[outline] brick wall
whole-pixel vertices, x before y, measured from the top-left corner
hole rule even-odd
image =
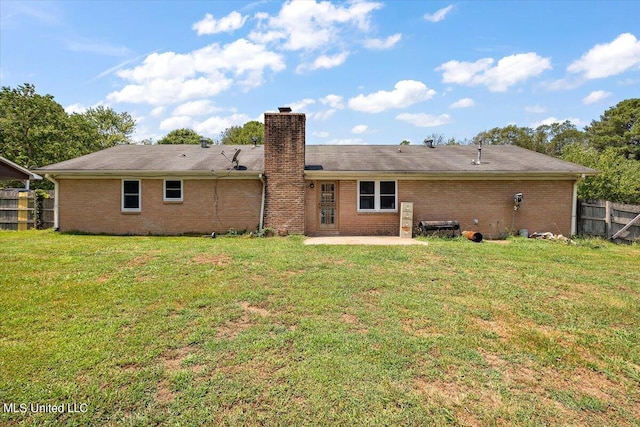
[[[264,166],[266,185],[265,216],[264,225],[271,228],[297,234],[305,234],[305,184],[304,175],[305,153],[305,115],[297,113],[265,113]]]
[[[59,179],[59,226],[61,231],[78,231],[96,233],[145,235],[150,234],[168,235],[189,233],[208,234],[214,231],[222,234],[230,229],[241,230],[255,230],[259,223],[262,189],[262,183],[257,179],[240,180],[236,179],[221,179],[183,180],[183,203],[163,202],[163,179],[141,179],[142,193],[141,197],[142,209],[140,213],[121,213],[121,179]]]
[[[458,220],[463,229],[480,231],[489,238],[499,236],[512,230],[528,229],[530,233],[536,231],[547,231],[569,235],[571,224],[572,190],[573,181],[531,181],[527,180],[499,181],[495,180],[475,181],[412,181],[404,180],[398,182],[398,207],[402,201],[414,202],[414,224],[421,220]],[[338,221],[339,233],[343,235],[399,235],[399,213],[357,213],[357,181],[341,181],[339,187]],[[317,227],[317,193],[309,191],[307,195],[307,234],[314,235],[323,234]],[[522,191],[525,200],[513,216],[513,194]],[[478,225],[474,224],[474,219],[478,219]],[[320,185],[315,181],[314,186]]]

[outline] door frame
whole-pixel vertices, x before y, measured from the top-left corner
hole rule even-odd
[[[335,180],[326,180],[324,181],[317,181],[317,192],[316,196],[317,204],[317,228],[319,232],[328,231],[338,231],[339,215],[339,181]],[[333,207],[334,211],[334,219],[333,224],[328,225],[322,223],[322,211],[323,207]],[[323,202],[322,198],[323,188],[326,184],[334,184],[334,198],[333,202]]]

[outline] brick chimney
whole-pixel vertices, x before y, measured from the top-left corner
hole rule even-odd
[[[272,228],[279,234],[304,234],[305,230],[304,204],[305,194],[304,168],[305,164],[305,126],[306,118],[304,113],[291,113],[291,109],[287,107],[281,107],[278,113],[265,113],[264,118],[265,123],[264,134],[264,166],[266,185],[265,213],[264,226]]]

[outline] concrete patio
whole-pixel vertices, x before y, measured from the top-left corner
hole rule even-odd
[[[409,245],[421,245],[425,246],[429,243],[409,238],[403,238],[395,236],[332,236],[330,237],[312,237],[304,240],[304,245],[386,245],[391,246],[396,245],[400,245],[404,246]]]

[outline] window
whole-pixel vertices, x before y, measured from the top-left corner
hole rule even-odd
[[[359,181],[358,186],[358,212],[393,212],[397,211],[397,181]]]
[[[141,212],[141,193],[140,180],[122,180],[122,212]]]
[[[167,202],[183,202],[182,180],[164,180],[164,193],[163,200]]]

